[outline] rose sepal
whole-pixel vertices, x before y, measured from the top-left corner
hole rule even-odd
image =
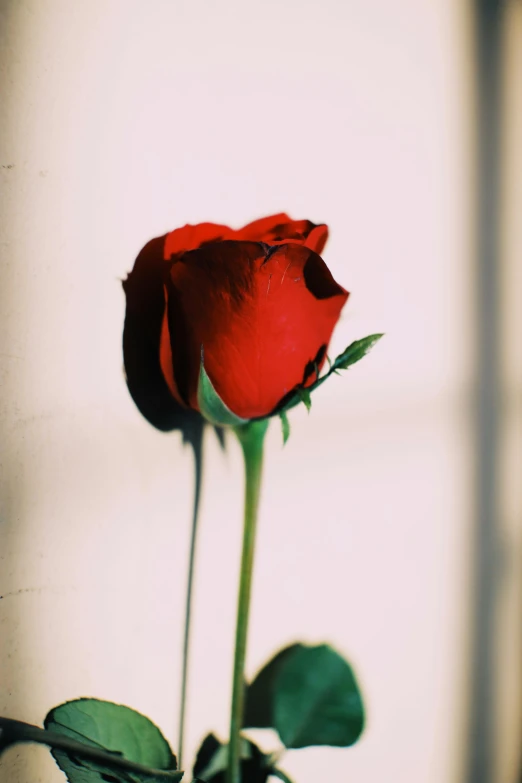
[[[331,363],[327,372],[313,383],[305,388],[299,386],[291,392],[278,409],[264,418],[279,415],[282,423],[284,444],[288,440],[290,433],[290,428],[286,412],[295,407],[300,403],[304,403],[309,412],[311,408],[311,393],[324,383],[332,374],[339,374],[339,370],[345,370],[365,357],[375,345],[384,335],[379,332],[353,342]],[[204,353],[202,345],[197,398],[200,413],[208,422],[216,426],[238,427],[246,424],[252,420],[239,417],[226,405],[217,392],[204,367]]]
[[[287,442],[290,435],[290,426],[287,411],[295,407],[300,403],[304,404],[309,413],[311,409],[311,393],[321,385],[333,374],[340,374],[338,370],[344,370],[364,357],[381,338],[384,334],[380,333],[371,335],[353,342],[330,364],[329,370],[308,387],[304,388],[300,386],[292,391],[278,408],[275,413],[281,418],[283,445]]]
[[[221,398],[212,383],[204,367],[204,351],[202,346],[199,378],[198,383],[197,397],[199,410],[202,416],[210,423],[216,426],[238,427],[247,424],[249,420],[240,417],[233,413]]]
[[[283,402],[276,412],[280,415],[296,406],[300,403],[304,403],[308,411],[310,411],[311,405],[311,393],[324,383],[332,374],[339,374],[339,370],[346,370],[352,365],[364,358],[379,340],[384,336],[381,332],[366,337],[353,342],[340,354],[336,358],[330,365],[328,372],[322,376],[317,378],[317,380],[305,388],[300,386],[293,390]]]

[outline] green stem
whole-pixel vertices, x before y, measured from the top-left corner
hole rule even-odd
[[[181,768],[183,757],[184,735],[186,711],[190,645],[193,588],[194,578],[197,533],[201,491],[202,471],[202,457],[203,427],[201,426],[192,438],[192,444],[194,455],[195,474],[193,512],[188,571],[186,596],[184,630],[182,659],[181,690],[179,716],[178,754],[179,764]]]
[[[240,755],[241,731],[243,722],[245,681],[244,674],[252,578],[255,542],[256,524],[261,482],[264,437],[268,426],[268,420],[259,420],[234,429],[243,449],[245,469],[245,497],[243,541],[238,602],[233,680],[229,749],[227,775],[227,783],[241,783]]]

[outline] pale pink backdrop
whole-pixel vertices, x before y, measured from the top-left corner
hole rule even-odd
[[[332,236],[324,256],[338,280],[352,292],[331,352],[370,332],[385,331],[387,336],[367,360],[317,393],[310,417],[303,409],[291,415],[292,437],[283,451],[277,422],[271,427],[261,513],[248,662],[252,674],[275,650],[293,640],[330,641],[354,663],[368,704],[368,726],[361,743],[349,750],[312,749],[288,754],[284,767],[298,783],[322,781],[456,783],[462,771],[467,727],[471,535],[473,518],[470,400],[472,374],[471,113],[469,20],[463,4],[447,0],[290,0],[275,2],[139,0],[6,0],[1,4],[2,170],[0,379],[2,383],[0,509],[0,713],[38,724],[52,705],[84,694],[122,702],[149,714],[174,741],[179,687],[182,608],[191,506],[192,464],[178,437],[158,434],[140,417],[125,388],[120,347],[124,302],[120,283],[146,240],[184,223],[208,220],[236,225],[285,209],[291,216],[329,222]],[[189,758],[208,729],[226,736],[241,519],[242,470],[235,443],[223,457],[211,432],[207,439],[188,728]],[[497,783],[512,783],[518,746],[520,571],[508,570],[499,607],[500,755]],[[0,768],[1,783],[60,783],[61,775],[44,747],[11,750]],[[520,554],[520,492],[508,478],[504,513],[508,551]],[[520,373],[509,370],[512,404],[505,428],[510,437],[520,425]],[[506,267],[507,313],[519,313],[514,262]],[[517,475],[517,440],[505,449],[509,476]],[[509,138],[520,138],[520,110]],[[508,236],[519,237],[511,215]]]

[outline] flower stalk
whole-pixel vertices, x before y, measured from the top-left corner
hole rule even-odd
[[[240,573],[235,648],[228,762],[227,775],[227,783],[241,783],[240,753],[241,735],[244,713],[245,678],[244,674],[246,654],[249,613],[254,557],[257,517],[261,485],[264,437],[268,426],[268,419],[250,422],[234,429],[243,451],[245,470],[245,496],[243,542]]]
[[[196,552],[196,543],[197,537],[202,478],[203,426],[199,426],[191,439],[194,456],[195,477],[194,484],[194,498],[187,581],[184,628],[182,657],[181,690],[179,713],[178,756],[180,768],[183,760],[184,740],[188,684],[193,593]]]

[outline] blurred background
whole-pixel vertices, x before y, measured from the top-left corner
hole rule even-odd
[[[331,237],[324,256],[334,275],[352,294],[336,332],[331,355],[366,333],[387,332],[369,358],[316,393],[312,413],[291,413],[292,436],[283,451],[278,421],[269,433],[255,575],[248,662],[250,676],[279,648],[296,639],[334,644],[354,664],[366,698],[369,724],[360,743],[348,750],[313,749],[289,753],[283,766],[298,783],[329,780],[359,783],[519,783],[522,713],[521,437],[522,433],[522,6],[517,2],[434,0],[148,0],[0,0],[0,35],[2,224],[0,228],[0,462],[0,714],[40,725],[50,706],[84,695],[125,703],[149,715],[176,742],[182,624],[193,485],[192,455],[176,434],[162,436],[141,418],[125,387],[120,349],[125,300],[120,284],[146,240],[189,222],[214,221],[237,226],[277,211],[331,225]],[[242,470],[239,450],[231,438],[223,456],[211,431],[207,432],[187,731],[188,759],[209,729],[226,737],[242,514]],[[1,783],[58,783],[63,779],[45,747],[16,747],[3,756]]]

